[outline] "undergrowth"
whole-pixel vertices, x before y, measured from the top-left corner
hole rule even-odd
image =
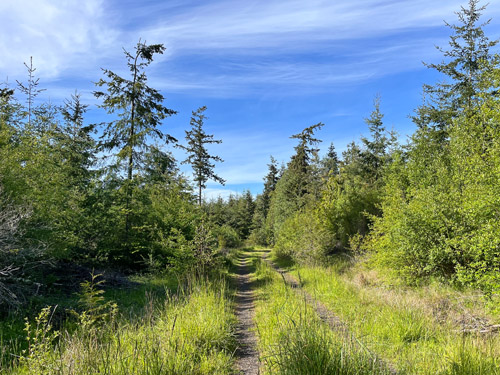
[[[38,315],[35,326],[26,322],[26,332],[29,343],[28,348],[18,357],[0,371],[4,374],[57,375],[111,374],[116,375],[129,374],[232,374],[233,359],[232,355],[235,349],[235,340],[234,331],[235,321],[225,279],[210,280],[205,278],[191,279],[178,293],[170,294],[161,302],[155,301],[152,295],[144,306],[141,319],[125,319],[116,314],[116,306],[105,302],[96,286],[87,285],[85,293],[87,309],[77,314],[80,323],[74,332],[55,330],[50,322],[55,308],[46,308]]]

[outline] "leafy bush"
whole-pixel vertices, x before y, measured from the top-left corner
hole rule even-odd
[[[500,268],[500,227],[498,215],[500,208],[500,171],[498,167],[500,160],[500,130],[495,124],[498,119],[498,103],[488,103],[497,109],[494,113],[485,108],[476,116],[468,115],[458,119],[449,131],[449,141],[445,146],[436,142],[431,130],[422,130],[415,136],[406,162],[400,161],[386,174],[386,183],[382,203],[383,216],[375,220],[374,231],[366,245],[377,254],[377,259],[385,266],[393,269],[409,282],[414,282],[423,277],[433,276],[481,288],[490,296],[499,290],[498,272]]]
[[[212,230],[213,234],[217,239],[219,249],[234,248],[241,246],[242,241],[236,230],[230,226],[226,224],[216,227]]]
[[[317,216],[316,210],[305,210],[297,213],[285,221],[277,235],[277,238],[274,250],[277,256],[282,257],[291,257],[297,261],[309,263],[324,260],[325,256],[332,251],[333,247],[332,237],[322,225]]]

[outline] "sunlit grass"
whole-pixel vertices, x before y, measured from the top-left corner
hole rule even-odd
[[[401,370],[413,374],[500,374],[500,339],[498,334],[489,335],[467,334],[462,333],[460,324],[454,324],[448,319],[438,318],[439,310],[434,312],[423,303],[424,295],[419,297],[417,293],[406,293],[404,288],[394,288],[390,290],[382,285],[374,287],[355,281],[356,275],[346,272],[345,265],[335,264],[329,267],[312,267],[296,266],[291,272],[302,281],[304,289],[323,303],[348,324],[354,334],[362,338],[368,347],[393,363]],[[452,308],[446,305],[443,309]],[[445,311],[445,315],[452,313]]]
[[[3,372],[10,374],[82,374],[232,374],[235,345],[234,329],[235,319],[225,281],[221,279],[214,281],[194,279],[180,293],[169,295],[160,303],[152,301],[145,304],[142,318],[132,321],[124,319],[111,320],[98,327],[81,327],[71,333],[61,332],[60,337],[47,345],[41,347],[43,356],[37,354],[36,349],[23,353],[23,358],[14,367]],[[45,336],[38,339],[39,344],[48,339]],[[46,327],[48,322],[44,321],[42,325]]]
[[[384,374],[389,373],[376,357],[360,348],[352,337],[341,331],[335,332],[319,320],[316,314],[301,296],[284,284],[280,276],[265,263],[257,261],[256,279],[261,281],[256,308],[256,320],[262,361],[265,365],[266,372],[270,374],[366,374]]]

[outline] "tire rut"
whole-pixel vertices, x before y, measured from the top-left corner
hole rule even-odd
[[[288,285],[297,292],[301,294],[307,303],[311,305],[321,320],[327,324],[331,329],[344,335],[353,338],[358,344],[360,346],[374,356],[379,363],[388,370],[391,375],[397,375],[398,371],[394,365],[382,359],[377,355],[369,351],[350,331],[348,325],[344,322],[327,307],[302,288],[300,281],[283,269],[279,267],[269,260],[264,257],[263,260],[271,266],[276,271],[281,275],[285,284]]]

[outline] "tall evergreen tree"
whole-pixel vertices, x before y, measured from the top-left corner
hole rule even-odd
[[[294,182],[292,188],[297,199],[299,199],[306,195],[308,191],[309,176],[310,168],[310,163],[312,159],[317,153],[319,149],[313,147],[322,141],[314,137],[315,131],[320,130],[324,125],[322,122],[317,124],[313,125],[306,128],[300,133],[291,136],[290,138],[299,140],[298,144],[295,148],[295,155],[293,155],[291,160],[288,165],[288,171],[294,178]]]
[[[145,68],[152,63],[154,54],[162,54],[166,48],[161,44],[148,45],[139,40],[133,53],[124,51],[131,77],[127,79],[122,77],[108,69],[103,69],[106,79],[102,78],[95,84],[99,87],[105,87],[106,91],[97,91],[93,94],[104,101],[100,106],[110,114],[118,114],[117,119],[106,124],[101,139],[100,145],[101,149],[109,151],[118,149],[116,167],[120,167],[125,160],[126,166],[126,176],[125,242],[127,246],[130,229],[130,207],[132,195],[132,182],[134,170],[141,161],[143,154],[139,153],[149,148],[148,141],[154,138],[159,138],[169,142],[176,142],[175,138],[162,132],[159,127],[166,117],[176,113],[176,111],[167,108],[163,105],[164,99],[163,95],[157,90],[148,86]]]
[[[181,163],[185,164],[189,163],[193,169],[194,179],[198,187],[198,203],[200,207],[202,203],[202,189],[206,188],[206,182],[210,179],[224,185],[226,181],[214,173],[214,169],[215,165],[211,161],[220,162],[224,161],[218,156],[209,155],[206,144],[220,144],[223,140],[214,140],[212,135],[206,134],[203,128],[204,121],[207,117],[203,114],[208,107],[204,106],[192,112],[192,116],[190,122],[192,129],[186,132],[187,146],[179,146],[188,153],[188,158]]]
[[[262,195],[262,214],[264,218],[266,217],[268,212],[270,203],[271,195],[274,190],[279,179],[279,171],[276,159],[275,160],[271,155],[270,159],[270,163],[268,165],[268,173],[264,179],[264,187]]]
[[[418,126],[423,127],[430,126],[438,131],[441,137],[446,137],[446,130],[450,125],[452,119],[457,117],[459,113],[474,107],[478,94],[481,90],[480,85],[482,72],[486,69],[491,69],[494,62],[489,49],[497,44],[498,40],[491,41],[484,33],[484,27],[489,24],[490,20],[480,23],[481,16],[487,5],[479,6],[480,0],[469,0],[467,8],[462,7],[460,11],[456,13],[459,21],[458,25],[446,23],[453,33],[450,38],[449,49],[437,47],[447,60],[437,64],[424,64],[428,67],[441,73],[449,80],[435,85],[424,85],[424,104],[418,108],[413,119]]]
[[[101,79],[95,84],[99,87],[106,87],[106,91],[97,91],[93,94],[104,102],[99,106],[111,114],[118,113],[118,118],[106,124],[100,145],[105,150],[113,150],[118,149],[117,157],[119,162],[126,160],[127,181],[131,181],[136,163],[141,161],[141,155],[138,150],[142,151],[148,148],[148,140],[152,138],[159,138],[169,142],[176,142],[175,138],[162,132],[159,127],[166,117],[178,113],[175,111],[167,108],[163,105],[164,99],[163,95],[157,90],[148,86],[145,69],[153,60],[154,54],[163,54],[165,47],[161,44],[148,45],[144,42],[139,41],[134,53],[124,52],[131,75],[130,79],[126,79],[107,69],[102,69],[107,79]]]

